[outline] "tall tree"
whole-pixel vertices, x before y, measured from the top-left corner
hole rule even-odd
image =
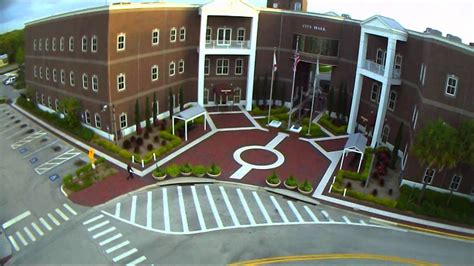
[[[403,134],[403,122],[400,122],[400,124],[396,137],[395,141],[394,146],[391,153],[390,167],[393,169],[395,169],[396,164],[398,157],[398,151],[400,147]]]
[[[330,118],[331,116],[331,115],[335,110],[335,105],[334,92],[334,88],[331,86],[328,93],[327,100],[327,109],[329,116]]]
[[[139,102],[137,98],[135,105],[135,118],[136,132],[139,134],[141,134],[140,116],[139,103]]]
[[[169,116],[171,120],[174,113],[174,106],[173,93],[172,88],[169,88],[168,97],[169,101],[168,105],[169,109]]]
[[[180,111],[184,110],[184,90],[182,84],[179,91],[179,99],[180,107]]]
[[[462,152],[461,157],[463,162],[469,164],[470,166],[474,166],[474,120],[469,120],[465,122],[464,122],[459,129],[459,139],[461,143],[460,147],[462,147],[461,152]]]
[[[158,108],[157,103],[156,92],[154,92],[153,95],[152,114],[153,112],[153,125],[155,125],[156,127],[157,121],[157,116]]]
[[[16,81],[14,85],[15,89],[20,90],[18,89],[22,89],[26,87],[25,78],[24,64],[23,64],[19,66],[17,74],[18,74]]]
[[[149,132],[151,130],[150,115],[150,105],[149,98],[147,95],[146,99],[145,112],[145,116],[146,128]]]

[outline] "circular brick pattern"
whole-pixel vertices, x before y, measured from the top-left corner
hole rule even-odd
[[[244,151],[241,155],[242,160],[254,165],[267,165],[272,164],[276,162],[278,158],[274,153],[268,150],[260,149],[251,149],[253,150],[248,150]]]
[[[276,168],[280,166],[284,163],[285,159],[282,153],[277,150],[268,148],[263,146],[251,145],[253,146],[245,146],[238,149],[234,152],[233,156],[235,161],[241,165],[247,167],[254,169],[271,169]],[[243,159],[242,158],[242,153],[246,152],[247,151],[253,151],[251,150],[256,150],[269,152],[274,154],[277,158],[278,159],[274,162],[270,164],[262,165],[264,164],[253,164],[248,162]]]

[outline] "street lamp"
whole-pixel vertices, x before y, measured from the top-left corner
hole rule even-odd
[[[114,142],[116,146],[117,144],[117,135],[115,123],[115,107],[113,103],[109,109],[110,109],[112,121],[112,129],[114,137]],[[105,112],[108,108],[111,105],[104,104],[101,108],[101,112]],[[107,129],[109,132],[109,128],[107,125]]]

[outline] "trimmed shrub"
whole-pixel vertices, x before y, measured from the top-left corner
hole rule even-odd
[[[173,177],[177,177],[180,173],[180,169],[178,165],[174,164],[171,165],[167,167],[166,166],[166,171],[169,176]]]
[[[149,139],[149,134],[148,130],[146,130],[143,136],[144,139]]]
[[[275,172],[273,172],[273,173],[265,179],[271,184],[278,184],[280,181],[279,177],[277,176]]]
[[[160,139],[158,135],[154,137],[154,141],[155,143],[159,143]]]
[[[122,145],[123,148],[128,150],[129,149],[131,148],[131,142],[129,140],[125,140]]]
[[[303,183],[299,185],[299,189],[303,191],[308,192],[312,190],[313,188],[312,186],[306,178],[305,181]]]
[[[285,184],[289,186],[296,186],[298,185],[297,182],[296,178],[292,175],[291,175],[285,180]]]
[[[138,145],[136,145],[134,149],[134,153],[138,153],[136,154],[140,153],[140,146]]]
[[[373,189],[372,194],[375,198],[376,197],[378,193],[377,189]]]
[[[206,173],[206,169],[205,166],[201,165],[197,165],[192,167],[192,175],[195,176],[201,176],[205,174]]]
[[[192,168],[190,164],[188,163],[186,163],[180,166],[180,171],[183,173],[192,173]]]
[[[138,137],[136,141],[137,146],[139,146],[143,145],[143,139],[140,137]]]
[[[148,144],[147,147],[147,149],[148,151],[152,151],[154,147],[153,146],[152,144]]]
[[[161,167],[157,167],[154,171],[153,169],[153,175],[159,177],[161,177],[167,174],[166,170]]]
[[[370,202],[391,208],[395,208],[397,205],[397,201],[386,198],[377,198],[370,194],[365,194],[357,191],[351,190],[347,190],[346,195],[347,196],[361,200]]]
[[[328,130],[335,135],[342,135],[346,134],[347,129],[347,125],[337,126],[333,124],[328,114],[323,114],[319,121],[319,124],[326,128]]]
[[[209,167],[207,171],[209,174],[216,175],[221,173],[221,168],[214,163],[212,163],[210,167]]]
[[[134,143],[136,141],[136,137],[135,136],[131,136],[130,141],[132,143]]]

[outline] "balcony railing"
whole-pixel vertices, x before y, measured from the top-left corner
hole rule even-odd
[[[206,42],[206,43],[205,47],[209,49],[250,49],[250,41],[235,41],[237,40],[231,41],[224,41],[213,40]]]
[[[364,64],[363,68],[368,70],[374,73],[378,74],[382,76],[384,75],[385,67],[384,65],[381,65],[373,61],[369,60],[365,60],[365,64]],[[400,69],[393,68],[392,78],[396,79],[400,79],[401,73]]]

